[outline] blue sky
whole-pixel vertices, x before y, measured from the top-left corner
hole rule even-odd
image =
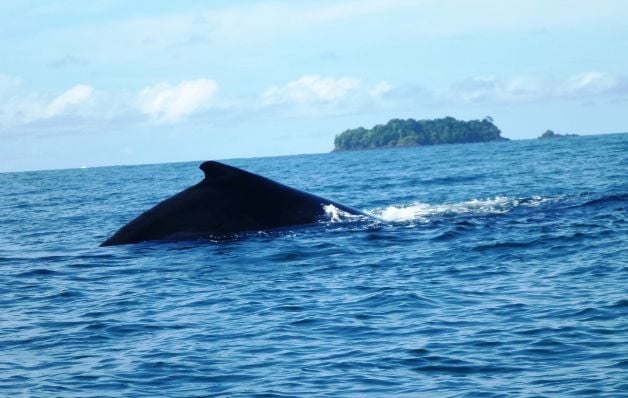
[[[590,134],[628,131],[628,2],[623,0],[571,1],[446,0],[274,1],[19,1],[0,1],[0,172],[277,155],[331,151],[334,136],[348,128],[384,123],[394,117],[419,119],[449,116],[468,120],[492,116],[506,138],[535,138],[548,128],[560,133]]]

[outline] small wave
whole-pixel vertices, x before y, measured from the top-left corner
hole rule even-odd
[[[391,206],[381,209],[375,209],[370,212],[371,215],[384,221],[397,222],[413,221],[426,222],[432,217],[465,214],[500,214],[508,212],[517,207],[523,206],[530,207],[538,206],[546,202],[556,200],[555,198],[536,196],[528,198],[515,198],[500,196],[486,199],[474,199],[462,202],[447,204],[431,204],[418,202],[407,206]]]
[[[605,204],[620,203],[624,204],[628,203],[628,193],[622,193],[620,194],[614,194],[603,196],[599,198],[593,199],[585,202],[580,205],[581,207],[592,206],[604,205]]]
[[[17,277],[22,278],[34,277],[47,276],[51,276],[60,274],[62,274],[58,271],[42,268],[37,268],[39,269],[35,269],[22,272],[16,275]]]

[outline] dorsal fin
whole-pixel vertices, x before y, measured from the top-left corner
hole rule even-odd
[[[233,175],[237,172],[241,172],[241,170],[232,167],[221,163],[216,161],[205,161],[199,167],[204,173],[206,180],[216,180],[225,178]]]

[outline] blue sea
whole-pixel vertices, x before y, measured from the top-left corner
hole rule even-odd
[[[368,212],[375,219],[361,222],[327,220],[308,228],[247,234],[229,241],[202,240],[99,247],[101,242],[140,213],[173,194],[203,179],[199,162],[0,174],[0,396],[35,397],[293,397],[394,397],[628,396],[628,134],[544,139],[231,160],[224,162]]]

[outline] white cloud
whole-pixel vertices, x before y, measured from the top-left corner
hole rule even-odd
[[[625,95],[627,86],[625,80],[620,79],[601,72],[584,72],[561,78],[554,78],[546,76],[523,76],[506,79],[501,79],[495,76],[480,76],[472,77],[456,82],[443,94],[444,98],[451,101],[509,103],[548,100],[592,100]]]
[[[42,116],[45,117],[52,117],[64,113],[70,109],[78,107],[88,102],[92,96],[94,91],[92,87],[84,84],[80,84],[73,87],[63,93],[52,100],[47,106]]]
[[[571,76],[562,83],[558,90],[559,95],[571,96],[596,95],[610,93],[619,87],[619,83],[617,79],[604,73],[596,72],[587,72],[583,73],[577,74]]]
[[[481,76],[472,77],[453,83],[449,91],[448,96],[454,99],[469,102],[483,101],[510,102],[525,101],[547,96],[548,85],[544,83],[542,78],[536,77],[517,77],[510,79],[503,80],[491,75]]]
[[[345,77],[341,78],[327,78],[316,75],[305,75],[298,79],[290,82],[282,86],[273,86],[266,90],[261,96],[262,105],[294,104],[301,105],[316,104],[335,103],[347,97],[349,93],[358,88],[360,83],[358,79]]]
[[[84,84],[76,85],[67,90],[55,97],[51,98],[42,93],[25,91],[19,84],[19,80],[15,78],[7,80],[11,83],[7,91],[8,95],[0,96],[0,125],[17,125],[32,122],[38,120],[51,118],[57,116],[73,114],[85,114],[90,110],[93,103],[94,90],[91,86]],[[0,85],[5,84],[1,80]]]
[[[532,99],[542,94],[542,90],[536,78],[518,77],[506,80],[502,80],[492,75],[486,76],[475,76],[453,83],[447,96],[460,101],[467,102],[489,101],[502,102],[514,102]]]
[[[178,121],[187,116],[205,108],[211,104],[218,90],[218,85],[215,81],[207,79],[198,79],[194,80],[184,81],[176,85],[172,85],[168,83],[162,83],[144,88],[139,94],[138,99],[138,105],[141,112],[150,116],[157,122],[166,123],[173,123]]]
[[[372,97],[377,98],[381,97],[386,94],[393,90],[393,86],[388,83],[389,82],[383,81],[376,85],[369,91],[369,95]]]

